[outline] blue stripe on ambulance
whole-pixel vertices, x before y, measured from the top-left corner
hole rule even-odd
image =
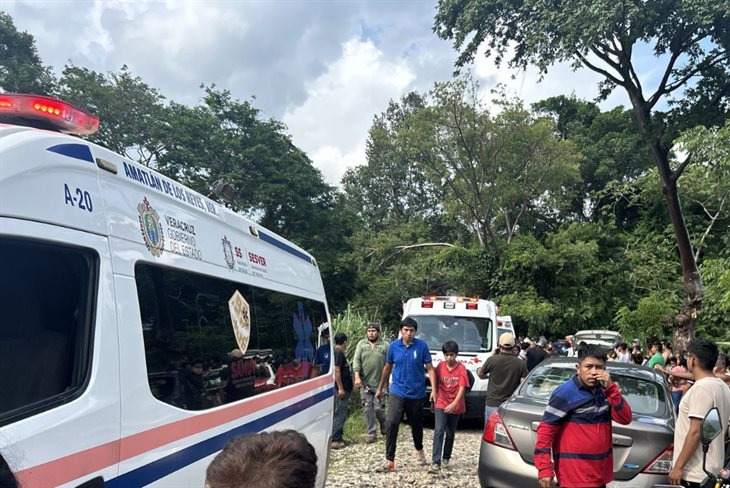
[[[308,262],[312,263],[312,258],[295,248],[281,241],[261,230],[259,230],[259,238],[264,241],[271,244],[280,249]]]
[[[95,162],[89,147],[85,144],[71,143],[67,143],[63,144],[60,144],[47,148],[48,151],[84,161],[93,163]]]
[[[257,419],[183,449],[175,453],[121,475],[105,482],[105,487],[118,488],[116,487],[142,486],[150,484],[218,451],[231,439],[244,434],[262,431],[320,402],[332,397],[334,389],[330,388],[282,409],[276,411]]]

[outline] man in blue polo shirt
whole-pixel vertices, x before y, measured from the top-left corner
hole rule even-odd
[[[389,347],[384,368],[375,395],[378,400],[382,399],[384,385],[392,373],[388,403],[386,446],[386,459],[384,464],[375,470],[381,472],[395,471],[395,456],[399,425],[403,412],[406,412],[411,428],[418,464],[424,466],[426,462],[423,445],[422,409],[426,394],[424,376],[424,367],[428,374],[432,388],[430,400],[435,403],[437,396],[435,371],[432,366],[430,352],[426,342],[416,338],[417,322],[411,318],[405,318],[401,323],[401,338],[394,341]]]

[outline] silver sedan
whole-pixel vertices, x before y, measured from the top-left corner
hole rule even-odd
[[[607,369],[634,413],[630,425],[613,424],[614,481],[608,484],[606,488],[657,488],[667,483],[667,475],[671,467],[675,417],[670,393],[663,376],[660,372],[638,365],[608,362]],[[555,388],[575,375],[576,358],[551,357],[533,369],[519,388],[487,421],[481,445],[478,473],[481,486],[495,488],[538,487],[538,474],[533,461],[537,428],[549,399]]]

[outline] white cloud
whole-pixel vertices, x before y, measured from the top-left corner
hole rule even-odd
[[[309,154],[314,163],[323,173],[326,180],[332,184],[339,184],[340,179],[347,167],[365,163],[365,143],[373,116],[385,110],[390,99],[396,99],[405,92],[417,76],[403,59],[386,60],[380,50],[370,41],[352,39],[343,44],[342,57],[329,65],[324,73],[306,85],[307,100],[297,106],[288,108],[282,119],[287,125],[296,144]]]

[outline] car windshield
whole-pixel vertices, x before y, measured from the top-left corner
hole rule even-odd
[[[666,400],[663,388],[657,383],[649,379],[642,378],[627,374],[621,374],[621,370],[613,370],[609,369],[612,379],[619,385],[623,398],[630,405],[634,415],[663,416],[666,411]],[[547,401],[558,386],[574,377],[576,373],[574,364],[568,363],[540,365],[529,375],[520,391],[520,395],[530,398],[538,399]]]
[[[445,341],[450,340],[457,342],[460,352],[483,352],[492,350],[492,322],[489,318],[466,317],[440,315],[438,316],[412,316],[418,324],[416,337],[427,342],[430,350],[440,350]]]

